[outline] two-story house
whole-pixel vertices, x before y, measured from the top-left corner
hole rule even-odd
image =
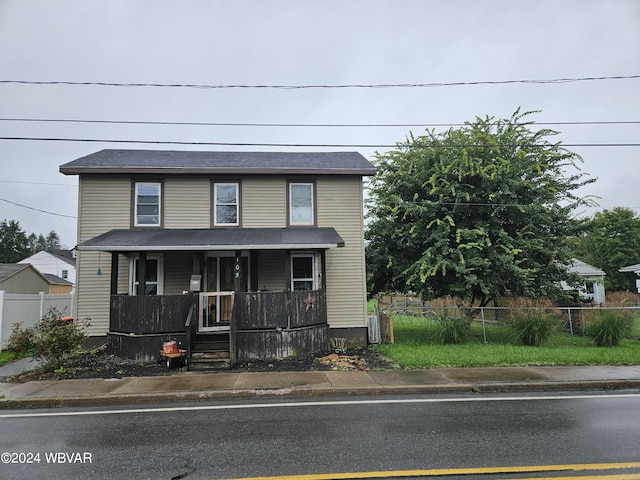
[[[366,344],[367,335],[363,216],[363,177],[375,174],[375,167],[357,152],[230,152],[103,150],[60,166],[62,174],[79,176],[77,275],[78,317],[91,319],[88,335],[103,338],[116,354],[138,359],[156,358],[164,340],[175,338],[184,344],[192,361],[222,357],[224,363],[254,358],[274,358],[326,350],[330,337],[345,338],[349,344]]]

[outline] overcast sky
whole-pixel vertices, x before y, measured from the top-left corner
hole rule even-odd
[[[300,124],[417,124],[462,123],[478,116],[508,117],[518,108],[542,111],[530,118],[539,122],[640,122],[640,78],[613,79],[545,84],[514,83],[431,87],[306,89],[242,88],[189,88],[19,84],[6,81],[242,85],[444,84],[597,77],[627,77],[640,75],[640,0],[446,0],[275,0],[175,0],[0,0],[0,137],[236,143],[391,145],[404,140],[410,130],[419,135],[426,127],[255,127],[160,125],[6,121],[10,119],[55,119],[174,122]],[[18,220],[27,233],[45,234],[54,229],[69,248],[76,243],[77,192],[77,177],[59,174],[59,165],[104,148],[199,150],[356,150],[372,160],[375,147],[256,147],[22,140],[0,140],[0,220]],[[567,147],[583,156],[582,169],[599,180],[581,194],[601,196],[600,208],[629,207],[640,213],[640,146],[633,146]],[[640,144],[640,123],[623,124],[557,125],[550,127],[562,132],[556,138],[566,144]]]

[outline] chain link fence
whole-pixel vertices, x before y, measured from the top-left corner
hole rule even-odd
[[[587,337],[591,327],[602,320],[604,315],[613,316],[621,319],[625,326],[625,337],[640,340],[640,307],[474,307],[433,305],[414,298],[399,297],[377,302],[376,312],[380,325],[380,339],[382,343],[430,344],[453,343],[473,343],[519,345],[523,345],[523,332],[533,335],[539,334],[541,329],[548,329],[549,333],[545,336],[544,345],[575,345]]]

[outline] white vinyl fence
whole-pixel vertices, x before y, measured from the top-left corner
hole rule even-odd
[[[5,349],[11,333],[12,326],[18,322],[22,322],[22,328],[33,327],[51,307],[54,307],[65,316],[74,316],[75,308],[75,298],[74,294],[46,294],[42,292],[39,294],[10,294],[0,289],[0,350]]]

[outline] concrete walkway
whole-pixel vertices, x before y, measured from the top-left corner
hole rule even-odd
[[[187,372],[170,376],[64,380],[58,381],[33,381],[21,384],[0,382],[0,409],[63,406],[100,405],[187,400],[296,396],[316,396],[342,394],[475,393],[491,392],[602,389],[640,389],[640,365],[629,366],[529,367],[465,368],[439,368],[420,370],[350,371],[334,371],[239,373],[217,372],[213,373]],[[0,377],[7,376],[8,366],[0,367]]]

